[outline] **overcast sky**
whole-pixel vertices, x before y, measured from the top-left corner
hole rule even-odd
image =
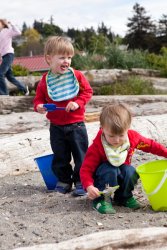
[[[32,27],[34,20],[48,22],[51,16],[53,17],[53,23],[61,28],[65,31],[69,28],[76,28],[81,29],[90,28],[92,25],[96,30],[98,26],[102,21],[109,29],[111,26],[111,31],[117,34],[124,36],[127,30],[126,25],[128,21],[128,17],[133,17],[133,7],[136,2],[140,4],[143,8],[144,7],[147,13],[152,19],[157,21],[161,18],[163,14],[167,14],[167,0],[145,0],[141,1],[125,0],[1,0],[0,9],[0,18],[5,18],[16,24],[21,28],[24,21],[28,26]]]

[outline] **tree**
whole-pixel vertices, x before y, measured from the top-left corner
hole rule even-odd
[[[104,54],[106,49],[110,44],[110,42],[108,38],[102,34],[98,34],[100,35],[95,35],[91,37],[89,45],[89,52],[93,54],[105,55]]]
[[[50,21],[49,25],[48,23],[44,23],[43,21],[39,22],[35,20],[33,26],[34,29],[36,30],[45,38],[49,36],[56,35],[62,35],[64,33],[62,29],[60,27],[53,24],[53,19],[51,15]]]
[[[128,22],[127,26],[129,29],[127,34],[125,37],[124,41],[128,44],[130,49],[142,49],[151,51],[153,48],[154,44],[156,41],[155,30],[155,26],[151,20],[151,17],[146,15],[146,11],[145,8],[136,3],[133,7],[133,10],[134,14],[132,18],[128,18],[129,22]]]
[[[96,33],[93,27],[89,28],[86,28],[82,33],[82,34],[84,37],[84,46],[85,48],[88,52],[93,52],[89,50],[91,49],[90,48],[92,44],[92,39],[96,34]]]
[[[160,50],[162,49],[160,48],[167,47],[167,15],[163,14],[161,18],[160,20],[159,18],[157,33],[157,41],[158,41],[160,46],[158,47],[160,47],[159,51]]]
[[[25,41],[21,47],[20,45],[20,52],[23,56],[36,55],[43,54],[43,44],[41,40],[41,36],[36,29],[32,28],[28,28],[24,33]]]
[[[159,29],[158,29],[161,36],[166,36],[167,39],[167,15],[163,14],[161,18],[160,20],[159,18]]]
[[[111,43],[113,40],[113,35],[111,31],[111,28],[107,28],[103,22],[102,22],[100,27],[99,25],[97,30],[98,34],[101,34],[109,39]]]
[[[41,36],[38,32],[38,31],[33,28],[28,28],[24,33],[24,35],[26,39],[27,42],[33,42],[31,41],[39,42],[41,38]]]
[[[44,38],[45,37],[56,35],[62,35],[63,33],[63,31],[60,27],[53,24],[51,24],[45,23],[43,26],[43,30],[42,34]]]
[[[75,39],[77,32],[74,28],[68,28],[67,33],[66,33],[68,37],[70,37],[73,41]]]
[[[24,22],[22,26],[22,34],[24,34],[24,33],[28,28],[26,23]]]
[[[38,31],[38,33],[42,34],[43,32],[43,23],[42,19],[41,22],[35,20],[33,24],[33,28]]]

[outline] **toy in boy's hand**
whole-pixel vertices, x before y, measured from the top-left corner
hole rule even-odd
[[[65,110],[65,107],[58,107],[54,104],[52,103],[48,103],[50,104],[44,104],[43,107],[45,107],[48,112],[51,112],[57,110]]]
[[[103,194],[105,198],[111,197],[114,193],[119,187],[119,185],[111,187],[108,185],[106,185],[105,189],[102,191],[100,191],[100,194]]]

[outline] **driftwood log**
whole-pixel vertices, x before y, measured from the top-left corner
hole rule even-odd
[[[123,95],[121,96],[93,96],[91,100],[87,106],[88,111],[97,111],[95,112],[98,116],[97,110],[109,103],[111,103],[117,101],[126,103],[133,107],[135,107],[134,111],[135,115],[161,114],[166,113],[167,113],[167,95]],[[33,96],[1,96],[0,101],[0,114],[9,114],[13,112],[25,112],[32,111],[33,109]],[[140,108],[140,113],[139,111]]]
[[[125,81],[126,80],[128,76],[137,75],[152,83],[155,88],[162,89],[167,89],[167,79],[160,76],[160,71],[145,69],[134,68],[130,70],[116,69],[106,69],[92,70],[82,71],[82,72],[87,78],[92,86],[93,87],[97,87],[95,88],[105,85],[109,85],[119,80]],[[22,76],[16,77],[18,80],[28,86],[30,90],[35,90],[38,83],[42,76],[38,76],[28,75],[26,76]],[[8,88],[10,92],[14,92],[17,91],[17,88],[7,80],[7,82]]]
[[[42,155],[46,155],[51,153],[49,138],[49,131],[47,127],[47,129],[43,129],[25,133],[15,134],[11,136],[5,137],[1,137],[0,140],[1,149],[0,152],[0,177],[10,174],[12,175],[25,173],[29,171],[34,171],[38,169],[33,159]],[[133,119],[132,128],[143,134],[144,136],[152,138],[163,144],[167,146],[167,114],[162,115],[148,116],[140,117],[136,117]],[[86,124],[88,132],[89,139],[89,143],[91,143],[97,132],[99,128],[99,122],[92,122]]]
[[[163,249],[163,250],[167,249],[167,228],[157,227],[152,227],[150,228],[131,229],[125,230],[112,230],[99,232],[83,236],[66,241],[58,243],[52,244],[46,244],[38,245],[30,247],[23,247],[15,249],[16,250],[70,250],[112,250],[135,249]]]

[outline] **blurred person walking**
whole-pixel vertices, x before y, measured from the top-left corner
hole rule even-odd
[[[15,78],[12,71],[12,65],[14,58],[14,49],[12,46],[12,38],[16,36],[21,35],[21,31],[14,25],[9,22],[5,19],[0,19],[0,54],[2,58],[2,61],[0,67],[0,95],[9,95],[9,93],[5,79],[5,76],[8,80],[8,81],[15,85],[25,96],[29,95],[29,93],[28,86],[26,86]]]

